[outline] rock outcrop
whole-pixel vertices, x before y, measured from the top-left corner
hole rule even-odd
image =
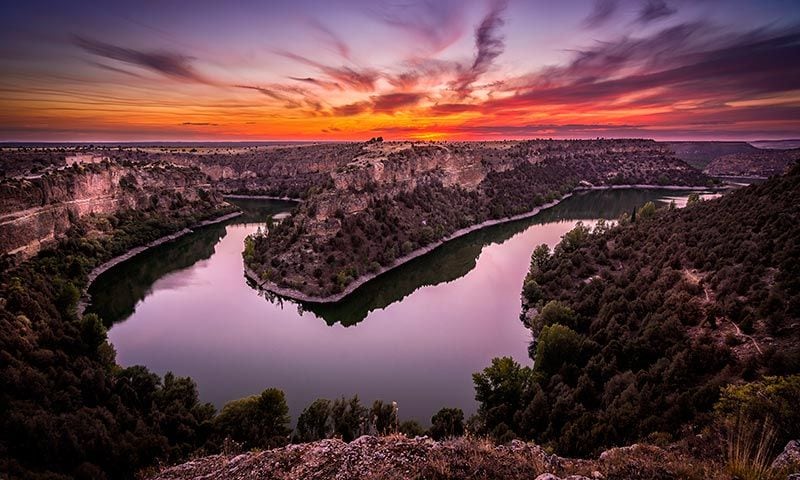
[[[214,480],[255,479],[308,480],[391,479],[476,479],[564,480],[639,479],[719,478],[720,466],[706,459],[688,458],[685,453],[644,445],[638,445],[610,450],[595,460],[566,459],[550,454],[540,446],[516,440],[504,445],[495,445],[485,440],[466,438],[438,441],[425,437],[409,438],[397,435],[386,437],[363,436],[349,443],[334,439],[294,445],[264,451],[202,457],[161,471],[148,477],[152,480],[173,480],[196,479]]]
[[[91,214],[110,214],[125,210],[175,210],[197,201],[219,204],[223,202],[222,198],[211,186],[206,175],[194,168],[177,166],[168,164],[126,165],[105,161],[101,163],[64,168],[31,178],[20,177],[4,179],[0,184],[0,252],[25,257],[35,254],[43,245],[53,241],[66,233],[78,219]]]
[[[800,440],[792,440],[787,444],[782,452],[773,462],[770,466],[775,470],[790,470],[794,473],[800,474]]]

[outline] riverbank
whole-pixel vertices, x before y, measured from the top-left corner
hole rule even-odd
[[[303,200],[299,198],[289,197],[281,197],[265,195],[259,195],[237,194],[223,194],[223,198],[240,199],[268,200],[285,201],[295,202],[299,203],[303,201]]]
[[[223,222],[242,215],[242,211],[238,211],[222,215],[222,216],[203,221],[174,233],[157,239],[146,244],[129,250],[123,254],[119,255],[96,267],[89,273],[87,282],[81,293],[81,298],[78,303],[77,308],[78,316],[82,317],[85,310],[91,302],[91,297],[88,291],[95,280],[103,273],[117,265],[130,259],[143,252],[158,246],[175,240],[189,233],[192,233],[193,229]]]
[[[266,280],[261,280],[254,270],[245,265],[245,276],[255,283],[259,288],[293,300],[310,303],[335,303],[342,300],[364,284],[383,274],[432,251],[450,241],[478,230],[496,225],[520,220],[532,217],[547,209],[554,207],[577,192],[599,190],[631,189],[664,190],[709,190],[709,187],[667,185],[669,186],[631,184],[630,185],[584,186],[577,187],[560,198],[539,206],[528,212],[500,219],[489,220],[457,230],[448,236],[397,259],[393,263],[374,272],[361,276],[353,281],[339,293],[327,296],[319,296],[309,295],[295,289],[280,286],[273,282]]]

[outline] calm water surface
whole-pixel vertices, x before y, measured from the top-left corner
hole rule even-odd
[[[500,225],[459,238],[361,287],[344,301],[334,305],[301,305],[256,291],[245,279],[241,254],[244,237],[264,225],[268,216],[292,209],[291,202],[237,201],[246,214],[225,224],[205,227],[174,242],[146,252],[100,276],[90,290],[94,302],[91,309],[113,324],[108,334],[122,365],[143,364],[161,375],[169,371],[196,379],[202,399],[220,407],[226,402],[275,386],[285,390],[293,419],[315,398],[357,395],[369,405],[375,399],[398,402],[402,419],[414,418],[427,425],[432,414],[444,406],[461,407],[468,416],[476,410],[471,374],[486,367],[495,356],[510,356],[524,364],[532,364],[526,353],[530,335],[519,320],[520,293],[532,250],[542,242],[552,246],[579,221],[592,225],[600,218],[614,218],[649,200],[684,204],[689,192],[646,190],[588,192],[577,195],[531,219]]]

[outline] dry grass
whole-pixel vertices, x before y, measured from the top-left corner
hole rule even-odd
[[[762,423],[748,418],[740,413],[728,428],[728,432],[726,458],[728,471],[733,477],[745,480],[769,480],[782,478],[781,474],[770,467],[777,436],[776,427],[768,420]]]

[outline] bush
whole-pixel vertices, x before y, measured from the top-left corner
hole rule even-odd
[[[462,436],[464,433],[464,416],[463,411],[459,408],[442,408],[432,417],[431,422],[430,434],[432,438],[439,440],[447,438]]]
[[[274,388],[265,389],[261,394],[244,398],[227,403],[215,420],[216,427],[221,435],[229,437],[236,441],[244,444],[246,448],[272,448],[284,445],[288,442],[288,437],[291,432],[287,405],[282,391]]]
[[[304,409],[298,418],[296,436],[297,439],[302,442],[308,442],[328,438],[332,435],[333,427],[331,417],[332,405],[329,399],[317,399]]]
[[[773,425],[777,428],[776,437],[777,444],[782,447],[790,440],[800,438],[800,411],[797,407],[797,403],[800,398],[800,375],[793,375],[784,377],[766,377],[762,380],[741,385],[730,385],[722,389],[719,401],[715,406],[715,410],[718,420],[724,423],[734,421],[738,418],[743,418],[750,422]]]

